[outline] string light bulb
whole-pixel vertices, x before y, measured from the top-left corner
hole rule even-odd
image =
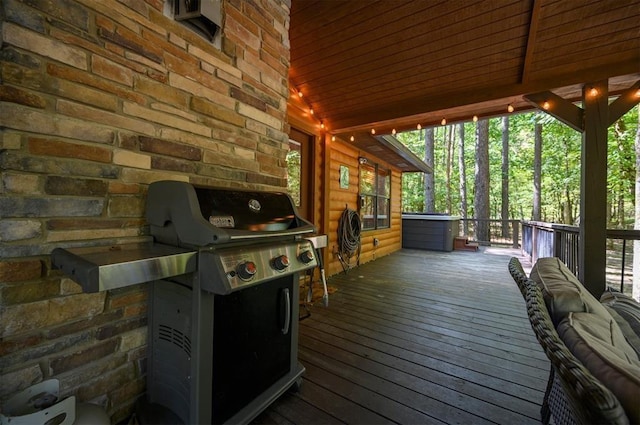
[[[421,124],[419,122],[417,125],[417,130],[421,130],[422,128]]]
[[[589,90],[589,94],[593,97],[597,96],[598,94],[598,90],[594,87],[593,87]]]
[[[514,111],[514,108],[512,104],[509,104],[507,108],[508,112],[511,113]]]
[[[637,89],[635,93],[636,98],[637,97],[640,97],[640,89]]]
[[[297,93],[300,98],[304,97],[303,96],[303,94],[299,89]]]
[[[350,137],[350,141],[353,142],[355,141],[355,139],[353,135]]]
[[[447,121],[446,122],[446,118],[442,118],[441,122],[441,126],[442,124],[443,126],[446,125]]]
[[[323,129],[325,129],[325,125],[321,120],[320,125],[321,129],[325,130]]]
[[[371,134],[374,135],[376,134],[376,130],[372,128],[371,130]]]
[[[476,115],[474,115],[472,119],[473,119],[473,122],[477,122],[478,120],[478,116]]]
[[[335,136],[332,136],[331,139],[332,142],[335,142],[336,138]]]
[[[396,133],[396,129],[394,129],[396,128],[392,129],[392,135],[394,135],[395,137]]]
[[[542,108],[545,110],[549,110],[550,106],[550,105],[549,101],[544,101],[543,105],[542,103]]]
[[[309,111],[310,115],[314,115],[314,111],[313,108],[309,108]]]

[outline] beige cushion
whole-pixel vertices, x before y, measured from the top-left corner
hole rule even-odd
[[[618,324],[627,341],[634,349],[640,357],[640,304],[631,297],[618,292],[605,291],[600,300],[607,309]]]
[[[564,263],[555,257],[539,258],[531,271],[530,278],[536,282],[541,289],[546,305],[555,326],[571,312],[586,312],[596,314],[605,318],[611,318],[608,312],[602,305],[580,282]]]
[[[606,319],[590,313],[570,313],[558,326],[558,334],[567,347],[582,364],[604,385],[617,397],[624,409],[631,423],[640,423],[640,361],[637,354],[627,342],[613,318]]]

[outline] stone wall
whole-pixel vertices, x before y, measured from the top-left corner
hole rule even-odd
[[[165,0],[3,0],[0,61],[0,402],[18,390],[51,377],[59,378],[63,395],[75,394],[81,400],[102,404],[116,423],[130,416],[133,403],[145,390],[147,284],[93,294],[82,294],[81,287],[51,267],[49,256],[52,248],[118,244],[149,240],[144,214],[147,184],[160,179],[182,180],[200,184],[272,189],[285,187],[287,77],[289,62],[289,0],[223,0],[223,27],[218,47],[167,16]]]

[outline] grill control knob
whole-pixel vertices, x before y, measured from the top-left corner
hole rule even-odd
[[[246,281],[251,279],[255,275],[257,271],[255,263],[250,261],[246,261],[248,262],[240,263],[236,268],[237,275],[242,279]]]
[[[307,264],[314,260],[314,255],[312,251],[308,250],[307,251],[303,251],[299,256],[300,261],[301,261],[305,264]]]
[[[289,267],[290,263],[288,257],[285,255],[281,255],[276,257],[272,260],[272,266],[275,270],[280,271],[282,271]]]

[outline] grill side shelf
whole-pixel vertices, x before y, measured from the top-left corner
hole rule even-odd
[[[83,292],[92,293],[99,291],[99,266],[89,261],[62,248],[55,248],[51,254],[52,265],[60,270],[73,280],[82,285]]]
[[[51,254],[52,265],[60,270],[73,280],[81,285],[84,292],[90,293],[119,288],[194,272],[197,266],[197,252],[181,248],[158,244],[126,244],[113,247],[101,247],[73,248],[69,249],[59,248],[54,249]]]

